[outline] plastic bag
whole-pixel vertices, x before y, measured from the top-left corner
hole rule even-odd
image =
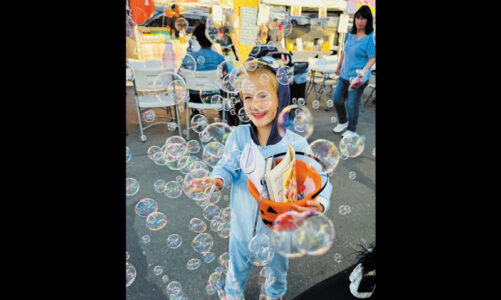
[[[349,90],[352,90],[357,88],[364,84],[368,79],[368,75],[367,77],[369,70],[365,68],[361,70],[356,70],[357,74],[362,75],[361,77],[359,76],[350,78],[350,83]]]

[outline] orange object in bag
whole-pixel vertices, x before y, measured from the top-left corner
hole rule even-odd
[[[131,13],[131,15],[135,25],[137,25],[141,24],[150,18],[150,17],[155,10],[155,5],[153,1],[154,0],[129,0],[129,5]]]

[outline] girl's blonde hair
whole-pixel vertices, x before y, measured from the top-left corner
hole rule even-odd
[[[258,65],[256,69],[252,71],[247,70],[247,73],[250,74],[256,74],[258,75],[263,74],[267,74],[269,78],[273,88],[276,94],[277,93],[278,95],[278,82],[276,76],[277,75],[264,66],[258,63]],[[243,99],[243,95],[241,90],[240,95],[241,99]]]

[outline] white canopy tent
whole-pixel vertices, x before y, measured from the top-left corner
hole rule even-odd
[[[347,0],[306,0],[308,1],[302,0],[261,0],[260,2],[264,4],[270,5],[293,6],[320,7],[324,7],[328,9],[335,9],[343,11],[346,11],[347,5]]]

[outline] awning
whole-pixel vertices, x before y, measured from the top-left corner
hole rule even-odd
[[[292,6],[315,7],[324,7],[330,9],[335,9],[345,11],[347,7],[347,0],[306,0],[308,1],[302,0],[261,0],[262,5],[263,4],[273,5]]]

